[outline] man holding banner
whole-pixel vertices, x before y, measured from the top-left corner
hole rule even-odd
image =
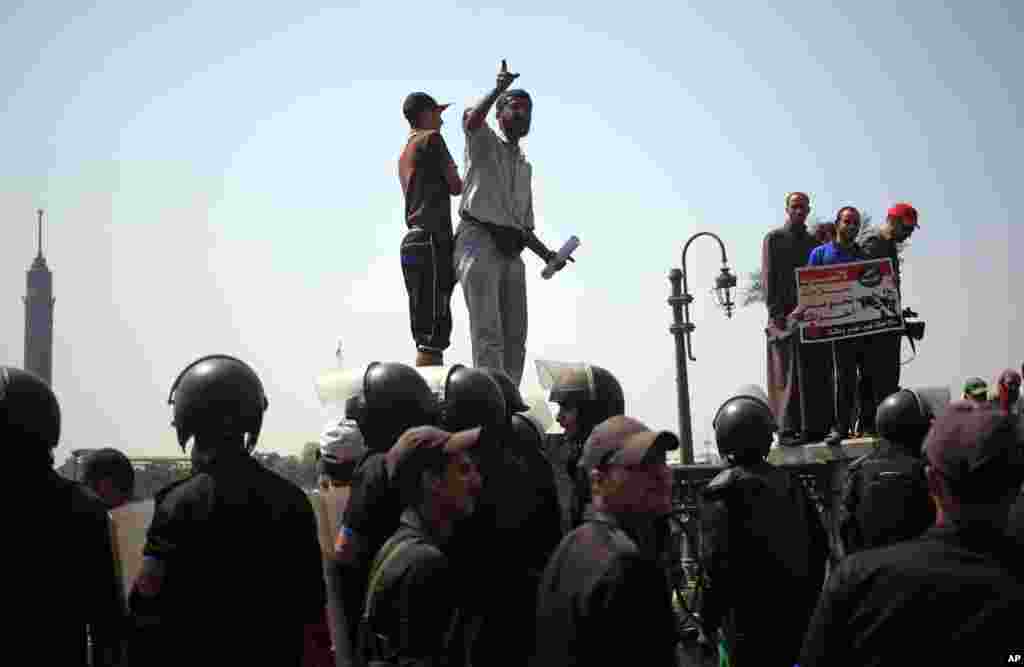
[[[853,242],[860,224],[859,212],[851,206],[840,210],[837,219],[837,241],[815,249],[809,257],[810,267],[797,269],[799,311],[801,315],[801,341],[811,347],[820,346],[826,343],[834,343],[837,375],[835,427],[827,440],[828,444],[839,444],[850,428],[857,362],[859,357],[866,357],[880,335],[900,335],[903,328],[897,279],[892,260],[888,258],[857,261],[862,255]],[[886,385],[876,382],[871,375],[874,370],[865,360],[866,376],[873,381],[873,390]],[[869,335],[873,338],[868,344],[858,339]]]
[[[825,442],[832,446],[838,445],[849,434],[853,409],[858,367],[864,355],[864,341],[859,338],[851,338],[832,342],[833,361],[835,369],[834,396],[835,422]],[[855,207],[845,206],[838,211],[834,224],[835,236],[833,240],[817,247],[811,252],[808,262],[809,266],[823,266],[856,262],[864,258],[856,242],[861,222],[861,215]]]

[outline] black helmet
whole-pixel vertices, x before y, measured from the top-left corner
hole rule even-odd
[[[4,441],[19,444],[39,445],[47,451],[54,449],[59,442],[61,421],[59,404],[53,392],[46,382],[31,372],[8,366],[0,366],[0,438]]]
[[[902,389],[885,398],[878,406],[876,414],[876,427],[880,436],[890,442],[900,445],[915,454],[919,454],[921,445],[935,416],[932,408],[917,392],[907,389]]]
[[[454,432],[482,426],[486,428],[499,426],[507,422],[506,404],[499,386],[485,371],[457,364],[449,371],[444,387],[441,426],[446,430]]]
[[[346,417],[356,421],[369,449],[376,451],[387,451],[404,431],[412,427],[433,424],[436,418],[436,402],[430,389],[423,377],[412,367],[396,362],[372,362],[363,374],[361,391],[346,402]]]
[[[511,429],[516,438],[517,442],[530,446],[539,451],[543,450],[544,437],[538,425],[530,417],[520,414],[516,414],[511,417]]]
[[[569,364],[552,368],[553,375],[548,401],[573,407],[577,410],[578,438],[580,442],[585,441],[594,427],[598,424],[613,416],[623,415],[625,411],[623,390],[615,376],[604,368],[589,364]]]
[[[766,395],[759,387],[750,385],[742,388],[733,396],[723,403],[716,413],[713,424],[718,451],[723,459],[737,461],[765,458],[771,447],[773,434],[777,429],[774,416],[769,407]]]
[[[508,374],[504,371],[500,369],[489,367],[478,368],[491,377],[498,385],[502,392],[508,414],[510,417],[515,413],[530,411],[530,407],[525,403],[517,386]]]
[[[208,430],[231,435],[246,434],[244,446],[247,452],[251,452],[257,442],[268,403],[261,381],[253,369],[243,361],[227,355],[210,355],[192,362],[179,375],[171,387],[168,403],[173,406],[173,425],[176,429],[180,446],[184,451],[189,439]]]

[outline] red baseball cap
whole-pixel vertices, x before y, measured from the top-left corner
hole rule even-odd
[[[912,227],[916,228],[920,226],[918,222],[918,212],[911,204],[902,202],[895,204],[887,210],[887,217],[894,218],[898,218],[909,222]]]

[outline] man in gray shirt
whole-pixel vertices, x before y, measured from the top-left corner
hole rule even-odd
[[[545,262],[549,262],[557,255],[535,236],[531,181],[532,172],[518,142],[529,132],[533,101],[523,89],[508,90],[518,74],[509,73],[503,60],[495,88],[464,114],[466,174],[453,258],[456,280],[461,283],[469,314],[474,366],[503,369],[518,386],[521,380],[525,361],[527,314],[525,266],[520,254],[526,246]],[[497,118],[504,140],[485,121],[492,104],[496,106]]]

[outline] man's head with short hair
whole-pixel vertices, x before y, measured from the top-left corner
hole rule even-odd
[[[90,453],[85,459],[82,466],[81,481],[92,490],[112,509],[131,501],[134,494],[135,480],[134,468],[126,455],[115,448],[103,448]]]
[[[470,515],[475,510],[476,500],[482,485],[482,478],[470,451],[479,444],[482,429],[477,428],[452,434],[432,426],[420,426],[406,430],[386,455],[386,465],[392,486],[398,490],[403,507],[415,508],[432,515],[452,519]]]
[[[785,198],[785,209],[788,222],[799,225],[804,225],[810,210],[810,201],[809,196],[805,193],[797,191],[788,193]]]
[[[852,206],[844,206],[838,210],[835,221],[835,236],[837,243],[844,246],[852,244],[856,239],[860,229],[861,221],[861,215],[858,209]]]
[[[451,104],[438,104],[434,98],[425,92],[413,92],[406,97],[403,104],[403,115],[413,129],[439,129],[443,124],[441,113]]]
[[[670,512],[672,507],[672,476],[666,462],[666,452],[678,449],[679,439],[669,431],[653,431],[637,419],[620,415],[611,417],[595,427],[585,443],[579,463],[584,472],[590,476],[595,509],[615,515],[656,516]]]
[[[511,141],[517,141],[529,133],[532,117],[532,99],[524,89],[512,89],[503,93],[495,103],[496,114],[502,133]]]
[[[827,244],[835,239],[836,224],[831,221],[821,221],[815,225],[811,233],[819,244]]]
[[[972,410],[948,410],[934,422],[922,448],[926,460],[929,490],[937,507],[936,525],[940,527],[951,524],[982,526],[1000,531],[1004,528],[1010,507],[1018,495],[1024,476],[1024,432],[1020,418],[1000,411],[976,409]]]

